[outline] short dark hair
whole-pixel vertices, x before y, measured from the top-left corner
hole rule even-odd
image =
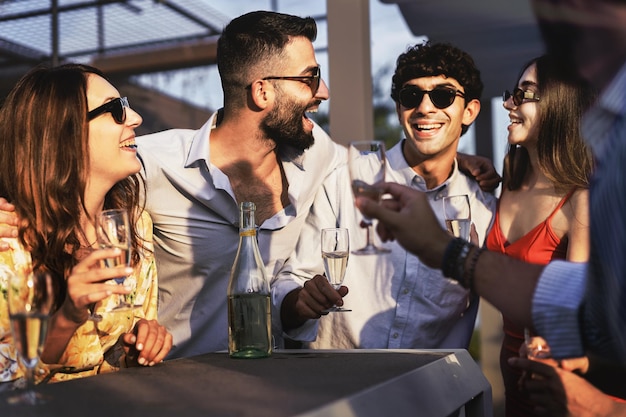
[[[243,15],[232,20],[224,29],[218,41],[217,48],[217,64],[225,97],[234,97],[256,77],[261,76],[260,72],[270,70],[280,59],[286,44],[294,37],[304,37],[313,42],[317,35],[317,27],[314,19],[310,17],[303,18],[291,15],[267,11],[255,11]]]

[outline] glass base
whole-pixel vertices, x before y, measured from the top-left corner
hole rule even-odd
[[[339,307],[338,307],[335,306],[328,309],[322,311],[323,313],[338,312],[350,312],[353,310],[347,308]]]
[[[46,404],[50,398],[38,392],[31,390],[25,390],[23,391],[19,391],[14,395],[7,398],[7,403],[11,405],[17,405],[32,406]]]
[[[380,248],[374,245],[369,245],[360,249],[354,250],[352,252],[353,254],[358,255],[367,255],[384,254],[392,252],[388,249],[384,248]]]
[[[229,352],[229,357],[237,359],[245,359],[266,358],[271,355],[271,350],[254,349],[250,348],[251,349],[247,349],[234,352]]]

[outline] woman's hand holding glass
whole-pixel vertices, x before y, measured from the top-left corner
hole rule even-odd
[[[132,290],[122,285],[111,285],[111,281],[121,276],[125,276],[133,272],[133,268],[122,265],[114,268],[107,268],[103,267],[104,260],[121,255],[121,251],[117,248],[107,249],[95,250],[79,262],[72,270],[67,280],[67,296],[61,309],[66,318],[77,323],[82,323],[89,318],[99,319],[99,315],[90,316],[90,311],[99,302],[112,295],[128,295]]]

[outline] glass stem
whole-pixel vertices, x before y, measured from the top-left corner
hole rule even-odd
[[[369,223],[366,229],[367,237],[367,245],[368,247],[372,247],[374,246],[373,237],[372,235],[373,231],[372,229],[373,227],[372,223]]]
[[[26,386],[26,390],[30,391],[34,389],[35,383],[35,371],[36,365],[33,367],[25,367]]]

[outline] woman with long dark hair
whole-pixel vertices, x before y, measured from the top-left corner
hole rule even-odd
[[[582,113],[596,98],[590,87],[565,81],[558,76],[547,56],[543,56],[531,61],[523,67],[513,92],[504,92],[504,108],[509,112],[508,140],[509,146],[504,165],[503,186],[494,223],[486,241],[487,248],[531,263],[546,264],[555,259],[565,259],[575,262],[587,262],[589,254],[588,186],[592,168],[591,154],[582,140],[579,126]],[[524,339],[524,330],[504,316],[504,339],[502,345],[500,362],[505,388],[505,402],[506,416],[533,416],[533,410],[526,394],[518,389],[520,374],[507,363],[508,357],[517,356]]]
[[[19,221],[17,238],[10,242],[10,251],[0,253],[0,265],[13,269],[30,258],[33,270],[48,272],[55,280],[56,308],[49,321],[48,335],[41,358],[44,364],[57,365],[49,369],[67,371],[71,374],[56,373],[52,378],[63,379],[113,370],[122,366],[149,365],[162,361],[171,346],[171,336],[156,320],[157,278],[152,247],[152,222],[141,206],[141,165],[136,156],[134,130],[143,121],[98,69],[84,65],[68,64],[53,68],[38,67],[23,77],[7,97],[0,111],[0,194],[13,203]],[[95,220],[100,211],[114,208],[125,209],[130,213],[131,233],[131,267],[103,268],[100,263],[113,255],[112,249],[97,250]],[[0,383],[20,377],[11,344],[6,297],[0,296]],[[107,308],[116,302],[116,295],[131,292],[137,308],[125,312],[109,313]],[[129,286],[111,285],[110,279],[126,275]]]

